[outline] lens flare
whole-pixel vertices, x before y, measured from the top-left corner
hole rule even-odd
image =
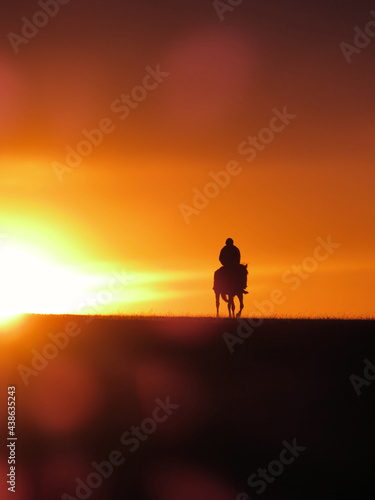
[[[92,283],[92,278],[76,271],[70,267],[64,266],[52,260],[41,251],[37,254],[36,252],[10,245],[1,248],[0,269],[0,321],[8,322],[12,319],[24,313],[64,313],[71,309],[73,303],[78,301],[79,293]]]

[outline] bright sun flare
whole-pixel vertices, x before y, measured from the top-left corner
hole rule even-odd
[[[7,246],[1,249],[0,264],[0,321],[4,322],[23,313],[67,313],[79,299],[80,294],[92,284],[92,278],[76,272],[70,268],[62,266],[45,256],[39,255],[17,247]]]
[[[117,262],[86,262],[80,265],[68,266],[39,247],[35,247],[23,242],[10,242],[0,246],[0,325],[11,324],[25,314],[29,313],[40,314],[117,314],[124,311],[128,313],[138,312],[144,303],[150,309],[160,305],[160,301],[177,296],[175,283],[192,278],[191,273],[178,273],[164,270],[158,271],[134,269],[130,272]]]

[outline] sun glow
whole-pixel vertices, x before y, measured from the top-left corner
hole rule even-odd
[[[80,294],[92,284],[93,278],[78,272],[71,267],[59,265],[41,251],[37,253],[33,251],[22,249],[16,246],[8,245],[1,249],[0,268],[0,321],[4,322],[23,313],[66,313],[78,301]]]
[[[179,282],[198,277],[190,274],[173,271],[146,271],[139,268],[134,264],[125,269],[123,263],[113,262],[93,262],[87,257],[86,263],[82,265],[82,260],[74,266],[61,262],[59,257],[51,257],[51,252],[24,242],[7,242],[0,246],[0,323],[9,325],[23,314],[31,313],[38,314],[105,314],[132,313],[142,311],[142,307],[146,307],[150,310],[161,305],[161,301],[175,297],[180,297],[183,292],[177,286]]]

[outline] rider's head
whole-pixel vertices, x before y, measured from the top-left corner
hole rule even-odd
[[[233,243],[234,243],[232,238],[227,238],[226,243],[225,241],[226,245],[233,245]]]

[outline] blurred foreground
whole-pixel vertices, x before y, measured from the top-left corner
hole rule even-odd
[[[120,318],[61,316],[27,316],[0,335],[0,497],[33,500],[71,499],[192,500],[218,500],[276,499],[333,500],[351,497],[360,500],[375,499],[375,341],[373,321],[345,320],[267,320],[262,323],[212,318]],[[10,442],[7,426],[7,386],[14,386],[16,395],[15,458],[16,494],[8,492]]]

